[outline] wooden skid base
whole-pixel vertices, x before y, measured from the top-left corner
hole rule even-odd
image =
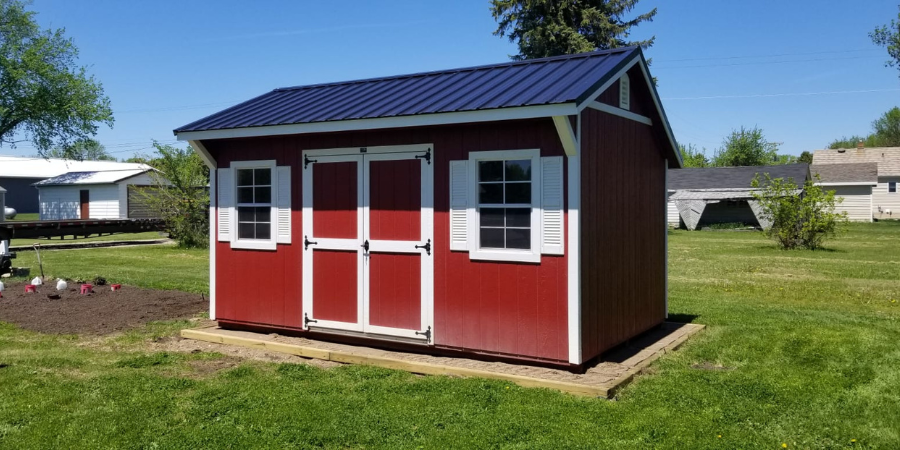
[[[620,376],[607,383],[591,385],[469,368],[400,359],[374,355],[360,354],[348,351],[339,351],[274,341],[268,335],[243,332],[236,332],[215,328],[181,330],[181,336],[185,338],[215,343],[245,347],[348,364],[369,365],[427,375],[442,375],[494,379],[508,381],[524,387],[547,388],[584,396],[611,398],[645,368],[664,353],[675,350],[692,335],[701,330],[705,326],[689,324],[690,330],[664,346],[660,346]]]

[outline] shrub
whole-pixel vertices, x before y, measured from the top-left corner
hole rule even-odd
[[[825,191],[815,183],[818,179],[806,181],[801,189],[792,179],[771,178],[767,173],[762,181],[757,174],[751,185],[758,190],[752,194],[759,205],[760,222],[768,224],[764,232],[784,249],[804,248],[809,249],[820,249],[826,239],[834,238],[844,231],[847,220],[847,213],[835,213],[835,207],[841,200],[835,197],[835,191]]]

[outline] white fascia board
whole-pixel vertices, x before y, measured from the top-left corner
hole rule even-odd
[[[877,186],[877,182],[816,182],[815,185],[822,186]]]
[[[518,107],[473,111],[426,114],[410,116],[361,119],[282,125],[238,128],[231,129],[183,132],[175,134],[178,140],[185,141],[300,134],[348,131],[411,127],[510,120],[573,115],[578,113],[574,103],[563,103],[561,104]]]
[[[190,140],[188,141],[191,146],[198,154],[203,161],[210,170],[216,170],[217,164],[215,160],[210,153],[205,147],[200,140]]]
[[[599,102],[593,101],[586,106],[596,110],[614,115],[650,126],[653,124],[651,119],[647,117],[614,106]]]

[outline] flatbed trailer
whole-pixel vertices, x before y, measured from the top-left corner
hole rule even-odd
[[[86,238],[95,235],[126,233],[133,233],[164,230],[164,221],[160,219],[80,219],[76,220],[28,221],[8,221],[0,222],[0,274],[8,272],[11,268],[11,260],[16,257],[15,253],[9,251],[9,240],[16,238],[24,239],[31,238],[51,238],[55,237],[64,238],[70,235],[73,239]]]

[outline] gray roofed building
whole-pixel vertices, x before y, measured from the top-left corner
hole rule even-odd
[[[772,178],[791,178],[800,185],[809,177],[809,165],[804,163],[764,166],[719,167],[703,168],[690,168],[670,170],[668,174],[668,187],[669,191],[678,190],[709,190],[732,189],[750,189],[752,180],[757,176],[768,173]]]
[[[863,183],[877,184],[878,174],[878,167],[877,163],[844,163],[840,164],[815,164],[810,166],[810,171],[813,176],[819,175],[819,184],[827,185],[832,184]]]

